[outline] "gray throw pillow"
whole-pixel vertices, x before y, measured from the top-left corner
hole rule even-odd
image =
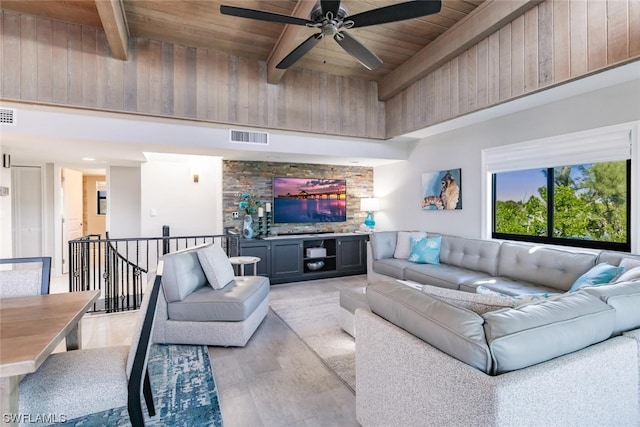
[[[405,232],[401,231],[397,233],[397,241],[395,251],[393,257],[397,259],[405,259],[409,258],[411,250],[411,246],[410,241],[411,237],[418,238],[427,237],[427,232]]]
[[[222,248],[216,245],[212,245],[205,248],[198,250],[197,254],[201,265],[207,279],[210,285],[213,289],[221,289],[234,280],[234,270],[226,254]]]
[[[614,283],[617,283],[631,281],[640,279],[640,266],[633,268],[627,270],[623,273],[616,279]]]
[[[634,268],[639,267],[640,267],[640,259],[625,257],[620,261],[619,265],[620,267],[624,267],[625,271],[628,271]]]

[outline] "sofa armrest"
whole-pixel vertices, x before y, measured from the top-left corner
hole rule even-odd
[[[356,412],[358,421],[364,426],[419,425],[505,425],[637,425],[640,421],[638,397],[638,354],[636,344],[627,338],[617,337],[564,356],[527,368],[497,376],[490,376],[443,353],[421,340],[372,313],[356,309],[357,346],[356,351]]]
[[[375,281],[385,279],[389,279],[389,276],[383,275],[375,272],[373,268],[373,261],[374,263],[372,246],[370,241],[366,242],[367,258],[367,283],[371,283]]]

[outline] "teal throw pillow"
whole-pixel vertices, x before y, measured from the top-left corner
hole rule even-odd
[[[427,237],[417,238],[411,237],[411,249],[408,261],[425,264],[427,263],[432,264],[440,264],[439,256],[442,238],[440,235],[436,237]]]
[[[582,275],[574,282],[569,291],[572,292],[586,286],[596,286],[610,283],[611,281],[624,272],[624,267],[615,267],[605,262],[598,264]]]

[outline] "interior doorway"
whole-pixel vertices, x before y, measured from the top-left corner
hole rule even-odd
[[[60,215],[56,220],[60,226],[60,240],[58,244],[61,260],[61,274],[68,274],[70,262],[68,241],[90,234],[98,234],[105,238],[106,232],[106,214],[107,192],[106,171],[99,169],[76,169],[63,166],[60,170],[60,199],[58,203],[61,208]]]

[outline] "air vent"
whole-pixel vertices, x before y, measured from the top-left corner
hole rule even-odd
[[[269,133],[255,132],[234,130],[230,130],[230,142],[235,143],[245,143],[252,144],[269,145]]]
[[[4,108],[0,108],[0,125],[6,125],[15,126],[16,110],[14,109]]]

